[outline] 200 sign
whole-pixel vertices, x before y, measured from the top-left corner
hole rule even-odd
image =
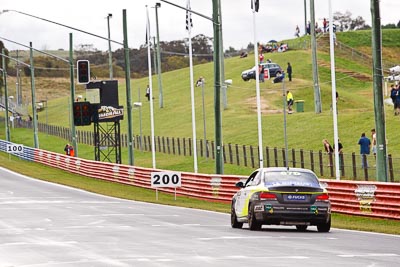
[[[151,186],[154,187],[180,187],[181,185],[181,173],[173,172],[152,172],[151,175]]]

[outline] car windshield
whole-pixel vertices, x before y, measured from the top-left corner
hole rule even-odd
[[[275,171],[271,172],[264,172],[264,180],[265,186],[278,186],[293,185],[304,186],[319,187],[319,182],[317,178],[314,174],[305,172],[289,171]]]

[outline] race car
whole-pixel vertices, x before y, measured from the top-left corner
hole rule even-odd
[[[231,224],[232,228],[241,228],[247,222],[250,230],[260,230],[263,225],[283,225],[296,226],[298,231],[306,231],[308,226],[317,226],[318,232],[329,232],[331,227],[331,205],[327,190],[320,183],[315,173],[310,170],[298,168],[271,167],[273,168],[260,168],[253,172],[244,183],[240,181],[235,184],[241,189],[233,196],[231,204]]]

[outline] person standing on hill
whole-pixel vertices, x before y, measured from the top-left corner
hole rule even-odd
[[[360,146],[361,164],[361,168],[368,168],[368,162],[366,156],[370,154],[370,150],[371,142],[365,135],[365,133],[363,133],[362,132],[361,137],[358,142],[358,143]]]
[[[292,112],[293,114],[292,107],[294,100],[292,93],[289,91],[287,91],[286,97],[288,110],[288,114],[292,114]]]
[[[292,81],[292,67],[290,63],[291,62],[288,62],[287,71],[289,82]]]

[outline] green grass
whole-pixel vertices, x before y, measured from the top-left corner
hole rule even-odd
[[[176,201],[173,195],[160,192],[156,201],[155,191],[96,179],[90,178],[84,176],[76,175],[57,169],[32,162],[28,162],[20,159],[14,156],[9,157],[6,153],[0,151],[0,166],[31,177],[42,180],[65,185],[100,194],[124,199],[148,202],[153,203],[201,209],[226,213],[230,213],[230,205],[222,203],[208,202],[201,200],[186,197],[178,196]],[[339,214],[333,214],[332,225],[336,228],[369,231],[393,234],[400,234],[400,225],[399,221],[394,220],[374,219],[356,216],[350,216]]]

